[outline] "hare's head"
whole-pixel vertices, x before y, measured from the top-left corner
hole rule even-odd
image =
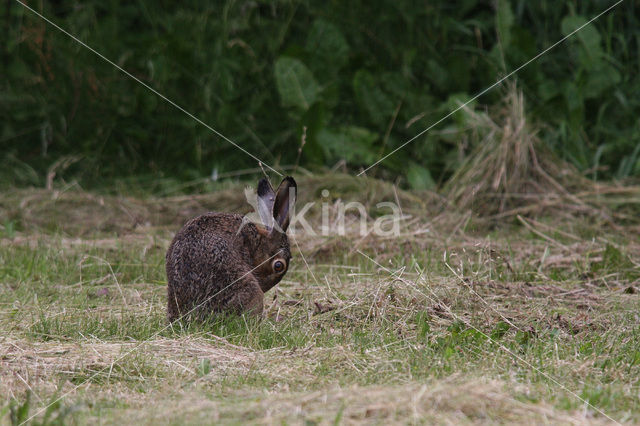
[[[254,264],[257,268],[254,273],[260,282],[261,289],[265,292],[277,284],[285,274],[288,268],[291,256],[288,238],[286,234],[290,221],[290,217],[297,194],[297,186],[295,180],[291,177],[285,177],[275,192],[267,179],[260,179],[258,186],[257,209],[263,225],[256,225],[258,230],[257,242],[253,256]]]

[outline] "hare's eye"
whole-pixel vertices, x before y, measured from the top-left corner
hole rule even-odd
[[[275,260],[272,265],[274,272],[279,273],[284,271],[285,267],[286,266],[284,262],[280,260]]]

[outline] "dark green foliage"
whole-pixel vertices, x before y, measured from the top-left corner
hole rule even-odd
[[[362,2],[272,1],[104,2],[70,0],[54,2],[29,2],[31,6],[270,165],[295,164],[304,127],[307,141],[300,161],[304,166],[333,165],[343,158],[353,170],[367,166],[420,132],[459,105],[454,99],[468,99],[613,4],[609,1],[497,1],[425,2],[397,1]],[[100,184],[102,179],[140,174],[189,180],[255,166],[255,161],[18,4],[9,0],[0,13],[5,42],[0,51],[0,155],[5,166],[1,175],[18,184],[44,184],[49,168],[66,155],[77,161],[56,166],[57,176],[83,178],[87,184]],[[518,73],[517,79],[527,98],[531,117],[544,124],[541,135],[558,153],[583,169],[593,169],[593,178],[640,176],[640,94],[639,51],[640,29],[635,1],[627,1]],[[387,177],[402,175],[412,188],[430,188],[447,178],[470,147],[458,146],[466,124],[453,116],[386,160],[377,171]],[[496,105],[503,93],[496,89],[478,100],[479,105]]]

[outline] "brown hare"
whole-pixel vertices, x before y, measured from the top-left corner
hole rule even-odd
[[[257,209],[263,225],[251,223],[238,214],[210,212],[190,220],[175,236],[166,254],[166,270],[168,281],[168,317],[170,321],[182,318],[205,318],[213,313],[226,312],[262,314],[264,293],[280,282],[287,271],[291,255],[286,231],[289,225],[292,207],[295,201],[297,186],[293,177],[285,177],[275,192],[267,179],[261,179],[258,184]]]

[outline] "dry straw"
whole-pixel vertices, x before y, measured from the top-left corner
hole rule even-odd
[[[452,204],[461,210],[471,210],[480,217],[496,219],[522,214],[536,216],[547,213],[577,213],[595,217],[614,224],[614,216],[608,208],[610,195],[618,198],[621,193],[629,196],[628,201],[638,200],[639,188],[597,184],[587,179],[570,164],[557,157],[538,136],[538,127],[527,119],[523,93],[512,83],[506,89],[506,94],[502,103],[495,112],[477,111],[465,106],[462,111],[469,126],[472,130],[465,136],[475,148],[443,188]]]

